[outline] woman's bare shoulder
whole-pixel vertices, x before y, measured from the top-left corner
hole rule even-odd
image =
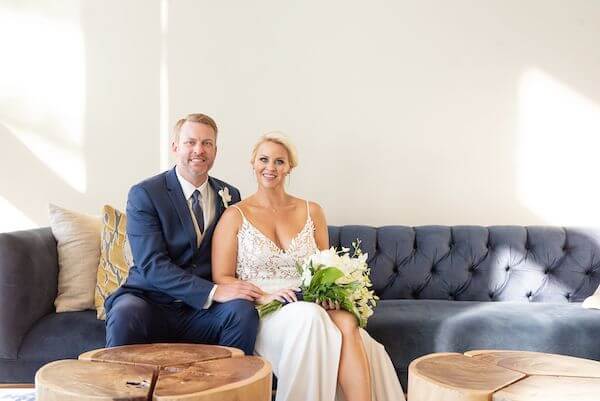
[[[245,211],[255,205],[255,197],[256,196],[252,195],[234,204],[238,207],[243,211]]]
[[[298,202],[298,207],[307,207],[305,206],[308,202],[309,212],[312,219],[323,220],[325,219],[325,214],[323,208],[317,202],[304,199],[300,198],[295,198],[296,202]]]
[[[243,201],[230,206],[223,212],[223,213],[219,221],[219,225],[233,226],[237,228],[242,225],[243,219],[239,209]]]
[[[324,215],[324,211],[322,207],[317,202],[313,201],[308,201],[309,207],[312,216],[313,215]]]
[[[311,212],[313,208],[317,209],[320,208],[319,204],[313,201],[298,197],[294,196],[291,196],[292,199],[296,206],[304,206],[308,203],[311,210]]]

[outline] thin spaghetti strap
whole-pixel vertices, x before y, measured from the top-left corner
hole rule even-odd
[[[310,212],[309,202],[310,201],[306,200],[307,214],[307,220],[310,220],[311,219]]]
[[[244,214],[241,209],[242,208],[240,208],[236,205],[230,205],[233,207],[238,210],[241,215],[243,219],[243,220],[247,220]]]

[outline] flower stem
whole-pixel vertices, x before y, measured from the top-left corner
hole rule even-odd
[[[260,318],[262,318],[267,315],[278,310],[282,307],[283,303],[279,301],[275,300],[267,304],[261,305],[256,308],[258,312]]]

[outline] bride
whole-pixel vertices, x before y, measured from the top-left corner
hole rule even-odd
[[[324,213],[319,205],[290,195],[285,191],[285,179],[298,164],[295,148],[283,134],[271,133],[261,137],[253,149],[251,160],[258,187],[254,194],[226,210],[215,229],[212,253],[212,276],[215,283],[222,284],[242,280],[252,282],[265,292],[255,303],[263,304],[276,300],[292,302],[276,312],[262,319],[260,323],[255,352],[270,361],[278,381],[276,401],[331,401],[335,400],[360,401],[404,401],[404,395],[390,359],[383,346],[370,337],[366,331],[359,328],[356,318],[348,312],[338,309],[330,303],[318,304],[297,301],[294,291],[301,282],[295,264],[319,250],[329,248],[328,232]]]

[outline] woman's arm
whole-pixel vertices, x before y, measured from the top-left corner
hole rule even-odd
[[[237,234],[242,222],[240,213],[231,206],[224,213],[218,223],[213,235],[212,246],[212,277],[213,281],[217,286],[213,299],[218,302],[225,302],[235,299],[245,299],[249,301],[255,301],[263,296],[262,290],[253,284],[237,279],[235,275],[237,260]]]
[[[313,202],[309,202],[310,213],[315,227],[315,241],[319,250],[325,250],[329,248],[329,244],[328,229],[326,220],[325,215],[323,210],[317,203]]]
[[[238,281],[235,275],[237,259],[237,234],[242,222],[240,212],[233,207],[229,207],[223,214],[216,227],[213,235],[212,244],[212,278],[215,284],[228,284]]]
[[[310,202],[309,205],[311,215],[315,228],[315,241],[319,250],[325,250],[329,249],[329,242],[328,229],[324,212],[320,205],[314,202]],[[340,305],[329,300],[320,302],[320,305],[328,311],[333,310],[339,310]]]

